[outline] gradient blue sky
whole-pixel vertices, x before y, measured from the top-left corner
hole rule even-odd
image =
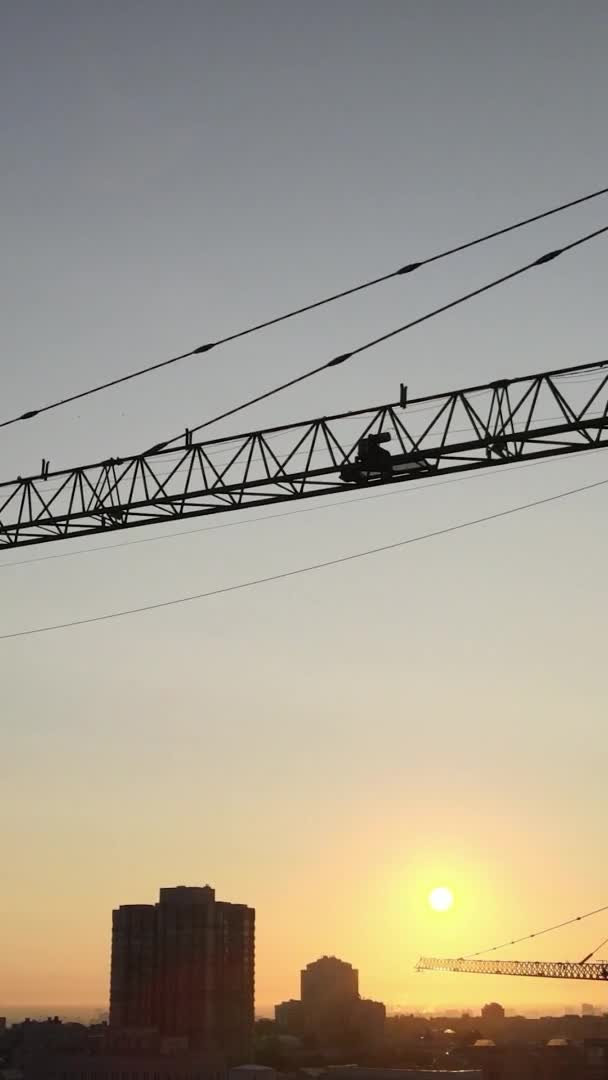
[[[4,726],[0,764],[3,831],[0,1002],[105,1002],[111,909],[120,902],[153,901],[160,884],[212,882],[223,897],[253,903],[258,911],[258,1002],[262,1006],[297,992],[298,968],[322,952],[336,952],[361,968],[363,993],[412,1006],[602,1000],[601,992],[578,986],[413,975],[419,952],[462,953],[596,906],[605,900],[605,491],[599,490],[537,511],[342,568],[194,605],[0,645]],[[457,2],[202,2],[25,0],[3,7],[0,31],[3,417],[185,349],[606,183],[607,6],[601,2],[461,0]],[[132,547],[3,569],[0,632],[167,599],[389,542],[602,478],[607,464],[599,454],[375,501]],[[600,202],[261,335],[1,433],[3,477],[35,470],[44,455],[56,466],[138,449],[607,222],[608,204]],[[606,239],[601,240],[250,412],[244,424],[275,423],[394,399],[401,380],[416,394],[605,356]],[[606,933],[603,923],[520,953],[577,959]],[[429,915],[425,892],[441,883],[454,885],[458,903],[450,916]]]

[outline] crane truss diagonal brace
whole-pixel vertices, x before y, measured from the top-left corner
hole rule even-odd
[[[372,486],[502,465],[513,462],[579,452],[608,445],[608,361],[505,380],[406,401],[403,387],[400,402],[202,442],[193,442],[187,431],[181,447],[110,459],[90,465],[51,471],[46,461],[40,474],[0,484],[0,548],[9,548],[309,498],[367,484]],[[389,447],[391,468],[346,484],[340,474],[357,462],[361,441],[380,434]]]

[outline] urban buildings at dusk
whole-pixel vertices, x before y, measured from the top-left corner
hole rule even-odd
[[[217,900],[210,885],[161,888],[157,903],[120,905],[112,914],[109,1022],[85,1024],[65,1022],[59,1017],[7,1025],[0,1017],[0,1080],[418,1080],[458,1074],[459,1080],[608,1080],[608,1015],[599,1016],[585,1003],[578,1014],[536,1019],[506,1015],[504,1006],[493,1000],[476,1015],[445,1016],[387,1015],[384,1004],[360,997],[358,969],[334,956],[324,956],[306,965],[300,973],[301,998],[276,1004],[275,1020],[254,1018],[255,911],[250,906]]]

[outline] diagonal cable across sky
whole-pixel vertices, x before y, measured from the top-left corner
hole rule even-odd
[[[337,301],[369,289],[401,276],[408,275],[420,269],[550,217],[608,194],[608,187],[603,187],[490,232],[416,261],[408,262],[397,269],[369,279],[323,298],[297,307],[289,311],[198,346],[190,350],[80,391],[69,394],[37,407],[33,407],[17,415],[0,422],[0,429],[31,420],[43,414],[168,367],[188,358],[204,354],[212,350]],[[212,421],[232,415],[235,409]],[[269,396],[265,394],[251,403]],[[297,379],[284,386],[294,385]],[[347,355],[355,355],[361,348]],[[362,348],[370,348],[373,342]],[[331,362],[337,363],[339,358]]]

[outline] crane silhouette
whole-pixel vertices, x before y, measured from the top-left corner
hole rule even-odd
[[[608,911],[608,904],[582,915],[574,917],[544,929],[464,957],[456,958],[421,957],[416,966],[417,972],[430,971],[441,971],[480,974],[505,975],[595,981],[608,981],[608,962],[589,962],[608,941],[607,937],[579,962],[479,959],[484,953],[495,952],[504,948],[537,938],[551,932],[580,922],[602,912]]]
[[[317,497],[352,489],[400,483],[597,450],[608,446],[608,360],[492,382],[412,399],[403,385],[397,402],[198,442],[187,429],[178,446],[160,444],[146,452],[53,471],[45,459],[37,475],[0,483],[0,550],[85,536]]]

